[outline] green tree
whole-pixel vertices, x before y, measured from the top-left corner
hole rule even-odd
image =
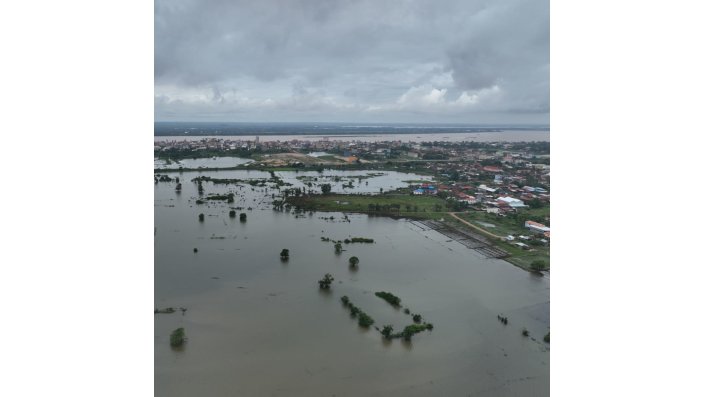
[[[331,185],[326,183],[321,185],[321,189],[323,194],[329,194],[331,190]]]
[[[170,345],[173,347],[178,347],[183,345],[186,340],[184,328],[178,328],[171,333],[170,338]]]
[[[326,273],[322,279],[318,281],[320,290],[321,289],[326,289],[324,290],[330,289],[330,286],[334,280],[334,278],[331,274],[327,273]]]
[[[385,325],[382,330],[381,333],[386,339],[391,339],[391,337],[393,333],[393,326],[391,325]]]
[[[354,267],[353,268],[357,267],[359,260],[356,256],[353,256],[349,258],[349,263],[350,267]]]

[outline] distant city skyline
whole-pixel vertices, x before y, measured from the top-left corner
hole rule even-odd
[[[549,121],[549,1],[518,1],[490,2],[467,0],[441,2],[427,1],[383,2],[363,0],[354,2],[297,0],[195,2],[155,0],[155,75],[154,98],[156,121],[416,123],[515,124],[547,125]]]

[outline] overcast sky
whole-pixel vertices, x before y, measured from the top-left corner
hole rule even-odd
[[[528,124],[549,124],[549,0],[429,0],[386,1],[376,0],[155,0],[155,117],[158,121],[285,121],[396,122],[442,122]]]

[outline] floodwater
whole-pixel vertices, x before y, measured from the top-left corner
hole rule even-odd
[[[204,184],[206,194],[234,191],[237,202],[196,205],[197,189],[191,179],[201,174],[217,178],[264,178],[270,174],[255,171],[181,172],[182,192],[177,195],[174,183],[155,183],[155,307],[186,307],[186,313],[155,314],[155,396],[549,396],[550,347],[541,340],[549,328],[549,279],[525,272],[502,260],[489,259],[433,231],[425,231],[404,220],[349,214],[349,222],[342,220],[342,213],[318,213],[299,215],[271,210],[271,188],[227,185]],[[374,295],[375,291],[389,291],[400,297],[403,305],[435,325],[433,331],[416,334],[410,344],[397,339],[387,343],[374,328],[361,329],[339,301],[343,294],[372,317],[378,327],[391,323],[397,332],[412,322],[410,317]],[[338,239],[357,236],[375,239],[375,244],[346,244],[342,255],[335,255],[332,243],[320,241],[322,236]],[[371,183],[396,186],[419,176],[393,173],[365,180],[352,191]],[[183,348],[173,349],[169,346],[169,332],[183,326],[188,340]],[[327,272],[336,277],[330,292],[321,292],[316,282]],[[246,223],[228,216],[229,206],[248,208]],[[346,261],[354,255],[360,258],[359,270],[351,272]],[[284,248],[291,250],[289,262],[280,262],[279,252]],[[307,173],[279,172],[286,181]],[[509,317],[508,326],[497,320],[498,313]],[[530,332],[530,338],[520,335],[524,327]],[[198,222],[198,213],[205,213],[205,222]]]
[[[184,159],[167,164],[166,160],[154,158],[154,168],[167,169],[178,169],[179,167],[188,168],[219,168],[234,167],[239,165],[248,163],[254,160],[235,157],[215,157],[211,158]]]

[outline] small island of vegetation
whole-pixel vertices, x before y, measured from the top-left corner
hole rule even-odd
[[[400,305],[401,299],[390,292],[381,291],[375,293],[376,296],[386,301],[392,305],[392,306],[399,307]]]

